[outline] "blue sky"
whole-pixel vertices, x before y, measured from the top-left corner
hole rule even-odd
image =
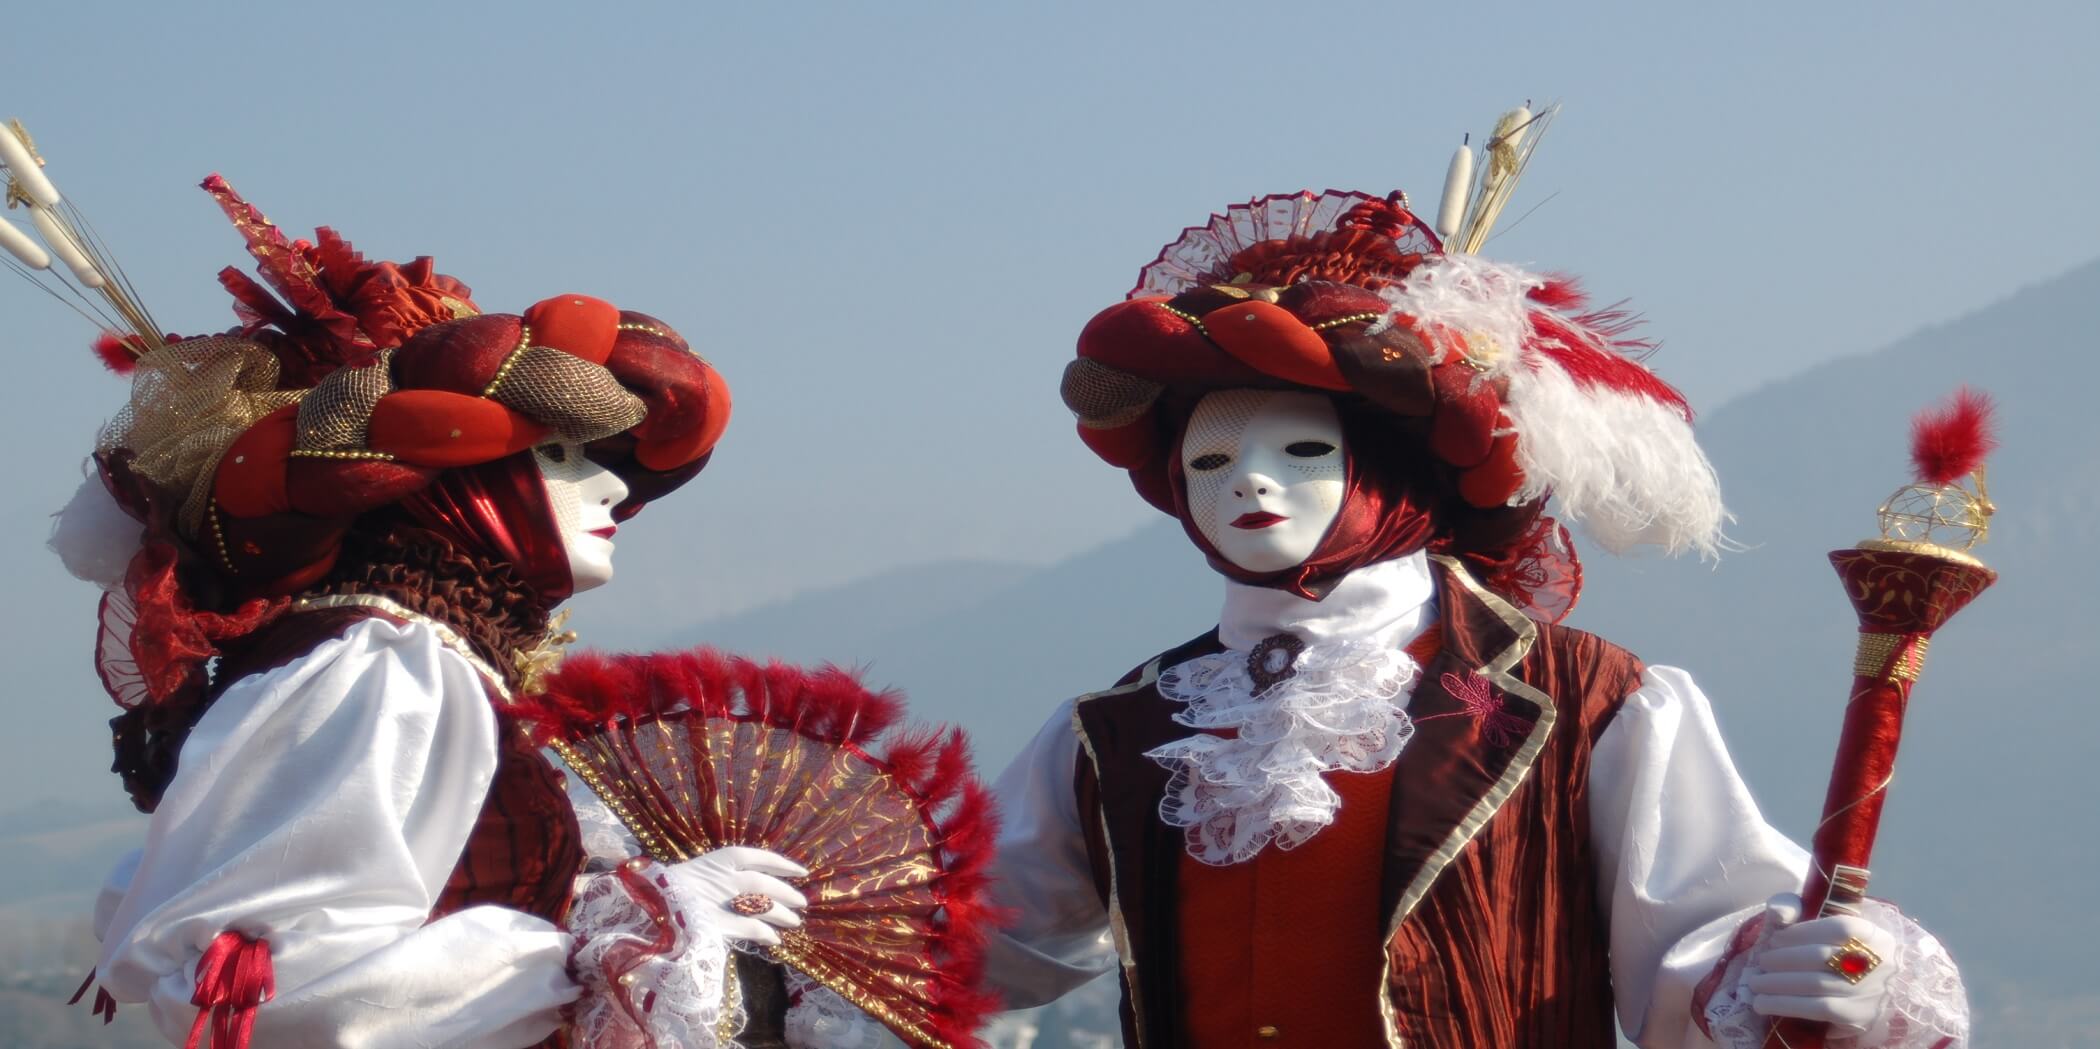
[[[78,1],[11,13],[0,47],[0,114],[26,121],[61,187],[89,212],[165,325],[200,333],[232,321],[214,271],[246,263],[237,238],[194,183],[217,170],[294,234],[328,223],[378,257],[433,255],[495,311],[576,290],[662,316],[708,354],[735,387],[737,419],[703,479],[622,533],[621,579],[578,602],[577,626],[603,644],[896,566],[957,556],[1049,562],[1132,530],[1152,513],[1074,440],[1054,389],[1076,333],[1176,231],[1235,199],[1301,188],[1409,189],[1429,209],[1453,144],[1526,98],[1565,103],[1509,215],[1547,201],[1489,249],[1497,257],[1580,274],[1600,299],[1630,298],[1666,346],[1654,365],[1705,407],[1832,356],[1872,349],[2098,255],[2100,158],[2085,110],[2100,83],[2086,52],[2100,24],[2093,4],[1795,3],[1748,5],[1055,4],[1011,5],[102,4]],[[0,621],[21,656],[0,707],[26,735],[0,766],[0,792],[24,800],[117,789],[103,769],[101,721],[111,713],[88,672],[92,597],[42,554],[47,514],[69,495],[95,430],[126,392],[91,360],[85,324],[19,283],[0,294],[13,381],[0,390],[0,428],[22,480],[0,515],[0,555],[13,595]]]

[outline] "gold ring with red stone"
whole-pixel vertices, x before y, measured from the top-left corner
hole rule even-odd
[[[1858,984],[1882,962],[1882,958],[1857,938],[1849,938],[1839,946],[1827,963],[1827,967],[1854,985]]]
[[[728,906],[733,912],[746,917],[755,917],[769,912],[774,906],[774,901],[769,895],[761,893],[743,893],[734,897],[728,902]]]

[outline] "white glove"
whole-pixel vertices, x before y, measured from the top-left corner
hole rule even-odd
[[[781,855],[763,849],[733,846],[720,848],[690,860],[664,867],[669,895],[687,920],[701,922],[724,938],[771,946],[780,943],[779,928],[797,928],[803,923],[797,912],[809,905],[803,894],[781,879],[807,877],[807,869]],[[740,896],[755,904],[758,896],[772,901],[769,910],[747,915],[735,907]]]
[[[1781,894],[1768,901],[1767,923],[1782,927],[1749,956],[1747,982],[1752,1010],[1766,1017],[1790,1017],[1833,1024],[1861,1032],[1869,1028],[1879,1017],[1891,977],[1900,966],[1896,937],[1863,917],[1835,915],[1797,923],[1803,909],[1800,898],[1791,894]],[[1855,984],[1830,967],[1831,960],[1848,940],[1857,940],[1881,960]]]

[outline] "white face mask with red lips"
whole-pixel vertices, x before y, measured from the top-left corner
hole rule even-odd
[[[585,457],[581,444],[551,443],[534,448],[534,460],[540,471],[571,572],[572,592],[578,593],[603,585],[613,577],[614,524],[613,509],[628,496],[628,488],[618,475]]]
[[[1337,517],[1346,491],[1344,445],[1341,422],[1331,399],[1315,393],[1242,389],[1211,393],[1198,402],[1184,431],[1180,452],[1190,516],[1202,537],[1228,562],[1252,572],[1275,572],[1295,567],[1311,557]]]

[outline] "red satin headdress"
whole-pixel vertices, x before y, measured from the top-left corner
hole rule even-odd
[[[1326,393],[1384,418],[1388,436],[1432,460],[1445,485],[1437,530],[1442,544],[1486,552],[1518,535],[1541,550],[1532,560],[1572,559],[1543,549],[1565,543],[1559,528],[1534,525],[1549,493],[1566,516],[1614,551],[1642,544],[1714,552],[1724,518],[1712,469],[1692,438],[1685,399],[1634,358],[1644,344],[1623,338],[1628,318],[1614,311],[1588,311],[1572,281],[1546,278],[1470,255],[1446,254],[1434,233],[1409,210],[1404,197],[1330,191],[1258,198],[1188,229],[1143,270],[1127,300],[1101,312],[1084,328],[1062,387],[1083,441],[1105,461],[1130,471],[1135,485],[1157,507],[1175,513],[1169,467],[1188,405],[1206,392],[1235,388],[1295,389]],[[1571,578],[1572,568],[1528,569],[1503,549],[1510,576]]]
[[[465,284],[435,272],[428,257],[406,265],[368,262],[331,230],[319,230],[314,241],[291,241],[215,175],[204,184],[241,231],[271,291],[232,268],[220,273],[244,325],[225,335],[135,347],[133,402],[105,434],[98,453],[108,474],[132,488],[119,496],[148,520],[143,503],[166,501],[178,532],[199,546],[230,592],[255,597],[295,592],[326,575],[343,532],[357,515],[425,493],[444,473],[497,463],[551,439],[587,443],[589,454],[627,479],[633,496],[619,509],[622,519],[696,473],[728,423],[728,386],[673,330],[656,319],[576,294],[541,301],[520,315],[481,314]],[[509,513],[511,535],[484,552],[499,559],[547,546],[552,522],[538,493],[495,470],[450,485],[458,491],[417,501],[422,513],[462,539],[491,536],[506,525],[489,507]],[[547,565],[543,556],[518,566],[551,599],[566,594],[566,565]],[[443,506],[482,507],[477,525]]]

